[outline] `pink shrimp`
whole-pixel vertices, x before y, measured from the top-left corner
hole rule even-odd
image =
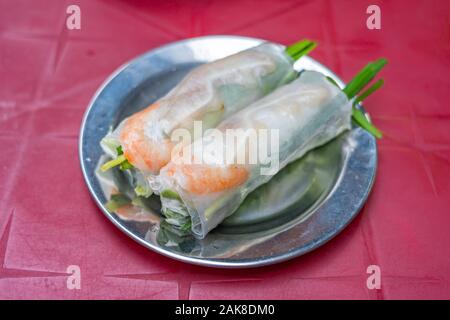
[[[156,141],[147,137],[144,132],[145,124],[150,113],[159,107],[159,104],[155,103],[143,110],[131,116],[126,122],[120,133],[120,139],[124,153],[125,158],[134,166],[139,169],[145,171],[149,171],[153,173],[158,173],[160,169],[170,161],[171,152],[173,145],[170,139],[165,139]]]
[[[248,170],[244,166],[232,165],[224,167],[220,166],[214,166],[198,164],[183,164],[175,165],[174,163],[170,163],[166,168],[167,175],[177,177],[181,176],[182,177],[179,181],[184,189],[195,194],[204,194],[224,191],[243,184],[248,178],[249,174]]]

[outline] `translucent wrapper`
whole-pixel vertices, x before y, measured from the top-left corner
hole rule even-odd
[[[163,213],[168,213],[173,217],[167,221],[176,225],[182,225],[187,217],[191,219],[191,232],[198,238],[202,238],[237,209],[249,193],[268,181],[278,172],[288,164],[298,159],[310,150],[324,144],[351,127],[351,116],[352,104],[343,92],[321,74],[313,71],[305,71],[293,82],[278,89],[271,94],[229,117],[215,128],[226,136],[227,129],[243,129],[246,133],[242,133],[241,138],[231,155],[235,160],[243,149],[249,161],[249,147],[250,129],[256,130],[267,129],[276,136],[279,148],[272,148],[273,139],[267,147],[266,156],[260,156],[255,164],[248,161],[244,164],[229,164],[224,157],[230,157],[230,152],[220,136],[213,132],[207,133],[199,140],[183,148],[183,153],[190,151],[193,159],[202,159],[202,163],[188,163],[175,159],[162,169],[159,178]]]
[[[115,130],[102,139],[101,145],[105,152],[112,157],[117,157],[117,148],[121,146],[126,158],[140,173],[137,179],[142,182],[158,174],[160,169],[169,162],[173,144],[170,137],[173,131],[180,128],[192,130],[194,121],[202,121],[203,129],[212,128],[224,119],[282,85],[294,79],[296,75],[292,65],[293,61],[284,51],[284,46],[269,43],[265,43],[258,46],[210,63],[199,66],[187,74],[185,78],[166,95],[145,109],[122,121]]]

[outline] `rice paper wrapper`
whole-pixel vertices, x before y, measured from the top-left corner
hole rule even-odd
[[[176,191],[182,200],[182,204],[177,200],[161,197],[163,208],[190,215],[192,223],[192,232],[194,236],[200,239],[238,209],[240,205],[248,194],[271,179],[278,172],[288,164],[300,158],[308,151],[322,145],[336,137],[343,131],[351,128],[351,117],[352,103],[341,90],[329,81],[320,73],[312,71],[305,71],[293,82],[278,89],[273,93],[254,103],[220,123],[217,129],[223,132],[230,128],[251,129],[276,129],[279,139],[278,150],[271,153],[268,146],[270,158],[279,160],[278,165],[275,170],[268,170],[268,159],[263,159],[255,164],[245,164],[245,170],[249,173],[244,182],[234,187],[215,192],[193,192],[192,187],[195,183],[191,178],[196,177],[199,181],[214,180],[217,176],[200,177],[191,174],[187,175],[184,170],[180,170],[180,166],[171,162],[166,167],[162,169],[159,178],[160,190],[168,189]],[[229,165],[216,163],[218,153],[223,152],[224,144],[207,134],[202,139],[194,142],[191,149],[197,157],[196,150],[201,150],[201,155],[206,164],[192,164],[190,169],[195,172],[197,166],[207,166],[211,169],[208,173],[217,171],[222,173],[232,169]],[[194,148],[195,144],[203,143],[204,148]],[[246,149],[246,143],[239,145]]]
[[[293,61],[284,51],[284,46],[270,43],[264,43],[258,46],[213,62],[207,63],[196,68],[189,72],[182,81],[163,97],[153,104],[159,106],[150,112],[146,113],[142,126],[145,137],[153,146],[159,146],[160,154],[170,152],[170,150],[163,150],[166,141],[170,140],[172,132],[176,129],[181,128],[192,130],[194,120],[202,121],[203,129],[215,127],[221,121],[284,84],[295,78],[296,73],[293,68]],[[131,118],[126,118],[118,125],[116,129],[104,137],[101,143],[104,152],[112,157],[117,156],[116,149],[121,144],[125,153],[130,141],[123,141],[121,134],[126,122]],[[158,174],[160,168],[150,168],[138,159],[133,165],[147,175],[152,176]],[[136,135],[135,139],[142,139]]]

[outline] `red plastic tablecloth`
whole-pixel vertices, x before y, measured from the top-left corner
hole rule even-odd
[[[412,298],[450,298],[450,110],[447,99],[450,87],[450,1],[333,1],[329,0],[313,1],[167,1],[155,2],[133,1],[8,1],[0,0],[0,298],[135,298],[139,299],[256,298],[304,299],[317,298],[350,298],[373,299]],[[314,252],[282,264],[253,270],[221,270],[192,266],[163,257],[138,245],[113,226],[94,204],[83,181],[77,153],[78,134],[82,116],[92,95],[109,74],[126,61],[148,50],[173,41],[208,34],[229,34],[251,36],[288,44],[304,37],[319,40],[320,46],[311,54],[347,80],[369,60],[383,56],[391,62],[382,74],[387,82],[382,90],[368,100],[366,105],[376,123],[386,134],[379,144],[379,169],[374,189],[363,211],[351,225],[335,239]],[[66,7],[75,3],[81,7],[81,30],[67,30],[66,25]],[[372,3],[381,7],[381,30],[368,30],[366,9]],[[369,289],[366,284],[368,265],[379,265],[381,272],[381,289]],[[67,289],[67,268],[72,265],[80,266],[81,290]]]

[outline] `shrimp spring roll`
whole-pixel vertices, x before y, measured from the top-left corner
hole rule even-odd
[[[295,79],[298,73],[293,69],[293,63],[302,56],[306,54],[317,45],[313,42],[304,40],[286,48],[283,46],[271,43],[264,43],[258,46],[198,67],[188,73],[182,81],[163,97],[145,109],[123,120],[114,131],[105,136],[101,141],[101,145],[105,153],[114,159],[100,167],[104,171],[119,165],[121,169],[129,171],[130,180],[135,184],[137,196],[149,196],[152,191],[151,185],[152,179],[169,161],[173,145],[171,135],[174,130],[180,128],[192,130],[194,121],[201,121],[204,129],[215,127],[219,122],[269,93],[278,87]]]
[[[385,64],[384,59],[370,64],[342,91],[331,80],[320,73],[312,71],[304,71],[298,79],[276,90],[272,93],[221,122],[215,129],[207,131],[202,138],[195,141],[190,145],[184,146],[161,171],[159,178],[162,210],[167,222],[183,230],[190,230],[197,238],[202,239],[214,228],[237,209],[249,193],[268,181],[278,172],[288,164],[298,159],[310,150],[326,143],[344,131],[350,129],[355,94],[362,89]],[[265,153],[253,158],[257,161],[250,162],[251,156],[250,142],[253,134],[261,129],[276,133],[276,141],[271,139]],[[230,129],[239,129],[239,143],[229,144],[224,142],[229,136]],[[243,153],[246,161],[238,161]],[[366,96],[377,89],[370,88]],[[273,144],[279,146],[272,149]]]

